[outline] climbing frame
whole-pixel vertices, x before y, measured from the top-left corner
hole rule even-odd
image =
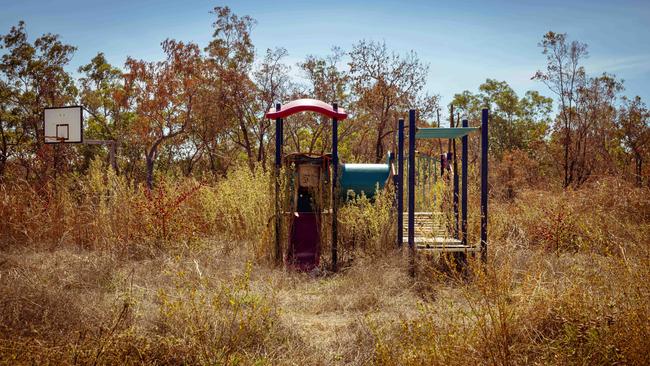
[[[444,252],[480,252],[482,261],[487,260],[487,218],[488,162],[487,158],[488,148],[488,109],[483,109],[481,117],[481,128],[469,128],[467,120],[463,120],[463,127],[441,128],[417,128],[416,123],[416,110],[409,110],[408,141],[408,153],[404,152],[404,120],[399,120],[398,127],[399,175],[396,181],[398,209],[398,245],[408,244],[409,251],[415,256],[415,249],[422,250]],[[461,198],[462,220],[460,233],[454,230],[454,235],[450,235],[444,219],[445,215],[440,212],[416,212],[416,169],[415,165],[416,139],[455,139],[462,138],[462,177]],[[476,245],[472,245],[468,239],[467,216],[467,194],[468,134],[477,130],[481,131],[481,233],[480,242]],[[408,202],[406,212],[408,220],[403,220],[404,183],[407,183]],[[405,155],[408,159],[408,173],[404,174]],[[454,195],[459,195],[455,190]]]

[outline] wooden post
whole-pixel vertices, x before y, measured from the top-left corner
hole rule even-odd
[[[483,262],[487,262],[488,241],[487,233],[488,217],[488,140],[488,109],[482,109],[481,136],[481,229],[481,259]]]
[[[275,236],[274,257],[276,264],[281,264],[282,260],[281,244],[282,224],[282,210],[280,188],[280,173],[282,165],[283,126],[283,120],[280,118],[276,118],[275,145],[275,164],[274,175],[275,197]],[[281,107],[280,102],[275,105],[276,112],[280,111]]]
[[[337,253],[338,247],[337,219],[338,203],[338,128],[338,122],[337,118],[332,118],[332,180],[331,184],[332,190],[331,189],[332,199],[332,220],[331,225],[332,243],[331,252],[332,258],[332,271],[337,272],[338,251]],[[332,106],[334,111],[338,112],[338,107],[337,103],[333,103]]]
[[[400,249],[403,245],[403,213],[404,207],[403,203],[404,185],[404,119],[399,119],[398,124],[398,167],[397,201],[397,245]]]
[[[117,172],[116,153],[116,141],[112,140],[100,140],[88,139],[84,139],[82,143],[89,145],[104,145],[108,146],[109,152],[109,163],[116,173]]]
[[[408,240],[410,263],[410,272],[411,276],[415,276],[415,244],[414,240],[415,208],[415,162],[416,132],[416,110],[412,109],[409,112],[409,142],[408,165]]]
[[[115,173],[116,172],[117,174],[117,165],[116,158],[117,152],[116,141],[111,141],[110,145],[109,146],[109,160],[112,167]]]

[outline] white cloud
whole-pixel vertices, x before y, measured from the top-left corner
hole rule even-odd
[[[589,59],[585,61],[585,65],[588,72],[593,73],[600,73],[604,72],[613,73],[623,72],[630,73],[650,71],[650,55],[636,55],[634,56],[617,57],[603,58]]]

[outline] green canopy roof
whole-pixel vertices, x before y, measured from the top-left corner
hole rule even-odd
[[[474,131],[479,130],[479,127],[458,127],[454,128],[418,128],[416,134],[416,138],[421,139],[452,139],[462,137]]]

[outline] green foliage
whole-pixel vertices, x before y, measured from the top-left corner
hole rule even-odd
[[[493,79],[489,79],[479,86],[479,93],[475,94],[468,91],[455,95],[451,104],[456,107],[456,111],[467,115],[472,124],[477,124],[480,119],[481,108],[490,108],[490,148],[497,157],[501,157],[505,152],[518,149],[533,154],[536,148],[543,143],[548,133],[550,121],[549,115],[552,108],[552,99],[542,96],[536,91],[527,91],[524,97],[520,98],[510,86],[504,81],[499,81]]]
[[[75,47],[62,43],[59,36],[47,33],[30,42],[27,35],[24,22],[20,21],[17,26],[12,26],[8,34],[0,36],[0,49],[4,50],[0,59],[0,181],[5,177],[9,165],[17,160],[27,167],[25,176],[29,179],[34,175],[38,177],[46,174],[46,166],[39,165],[38,157],[45,155],[43,148],[42,112],[44,107],[74,104],[78,91],[73,78],[65,69],[76,49]]]

